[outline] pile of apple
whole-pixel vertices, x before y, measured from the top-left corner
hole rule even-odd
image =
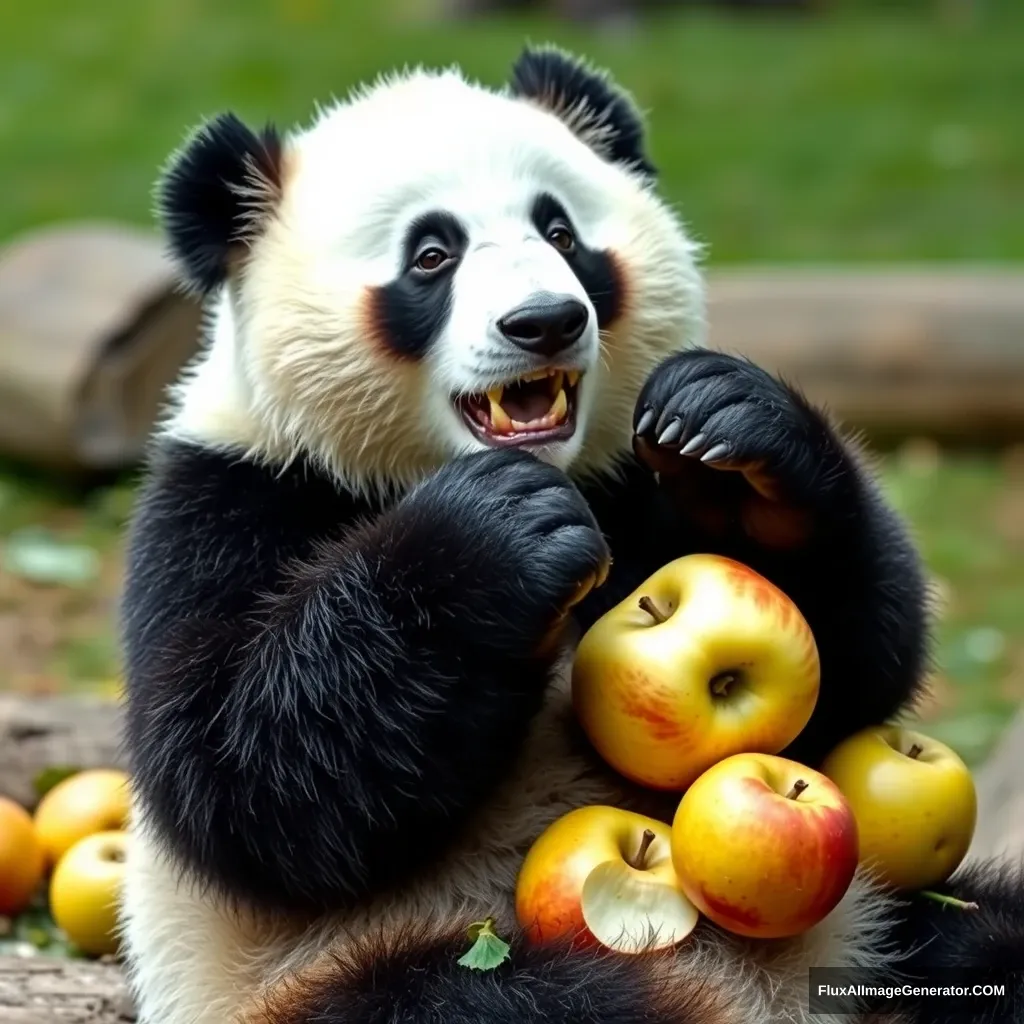
[[[682,943],[703,916],[732,933],[752,938],[781,938],[801,934],[829,915],[847,891],[859,863],[884,886],[923,890],[948,878],[965,856],[975,828],[976,798],[972,776],[963,761],[943,743],[893,724],[868,729],[842,742],[816,771],[779,755],[806,727],[817,702],[821,673],[811,629],[793,602],[770,582],[740,563],[717,556],[692,555],[668,564],[591,627],[580,643],[572,670],[575,714],[598,754],[621,775],[646,788],[681,794],[671,824],[617,807],[589,805],[566,814],[539,836],[521,866],[516,893],[517,919],[534,942],[568,939],[630,953]]]
[[[0,915],[13,918],[27,909],[44,887],[53,921],[82,953],[91,956],[112,955],[118,950],[117,926],[119,901],[129,843],[128,823],[130,798],[127,774],[117,769],[96,769],[77,772],[65,778],[47,791],[32,814],[10,798],[0,797]]]

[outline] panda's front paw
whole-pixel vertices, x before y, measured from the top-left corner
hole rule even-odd
[[[766,371],[744,359],[705,350],[692,350],[668,359],[651,375],[641,392],[634,414],[634,448],[637,454],[688,507],[695,516],[721,533],[738,524],[757,539],[788,545],[805,537],[832,474],[839,468],[821,418],[793,392]]]
[[[479,573],[487,579],[485,586],[502,616],[521,620],[525,632],[540,640],[594,587],[603,584],[610,566],[610,551],[591,509],[572,481],[561,471],[523,451],[514,449],[480,452],[452,461],[433,480],[440,486],[447,515],[456,518],[462,534],[482,556]]]

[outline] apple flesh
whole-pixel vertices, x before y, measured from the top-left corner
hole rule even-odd
[[[859,825],[861,863],[882,883],[899,889],[922,889],[939,883],[948,878],[965,857],[973,837],[977,818],[976,790],[971,772],[961,758],[945,744],[914,730],[891,725],[865,729],[838,745],[822,765],[822,770],[847,797]]]
[[[643,786],[681,792],[710,766],[733,754],[752,751],[777,754],[796,738],[809,719],[817,701],[820,679],[819,656],[811,629],[793,602],[768,580],[735,560],[709,555],[691,555],[669,563],[591,626],[580,642],[573,665],[572,682],[574,710],[596,752],[621,775]]]
[[[672,825],[672,852],[676,872],[686,894],[702,913],[728,931],[751,938],[781,938],[802,934],[827,916],[847,892],[858,863],[857,825],[852,810],[836,786],[823,775],[785,758],[762,754],[741,754],[725,759],[698,778],[681,800]]]
[[[589,806],[572,811],[549,826],[534,843],[521,866],[516,889],[516,915],[529,940],[536,943],[566,940],[582,946],[598,944],[621,953],[634,953],[670,947],[683,941],[695,929],[699,915],[679,885],[672,863],[671,830],[667,824],[633,812],[605,806]]]

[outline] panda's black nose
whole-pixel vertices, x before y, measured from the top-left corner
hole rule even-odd
[[[531,297],[527,302],[508,313],[498,321],[497,325],[505,338],[525,351],[538,355],[551,356],[567,348],[579,339],[587,326],[589,315],[587,307],[581,302],[571,296],[543,293]]]

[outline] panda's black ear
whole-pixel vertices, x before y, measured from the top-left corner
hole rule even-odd
[[[560,118],[578,137],[604,158],[616,163],[622,163],[653,178],[657,173],[644,152],[645,134],[643,119],[631,97],[615,83],[607,73],[589,66],[586,62],[552,45],[525,48],[513,66],[510,86],[513,95],[536,103]]]
[[[200,126],[170,160],[157,187],[157,213],[168,238],[171,252],[181,268],[188,286],[204,294],[226,280],[232,254],[245,247],[260,229],[280,198],[282,183],[282,139],[270,125],[257,134],[232,114],[224,114]]]

